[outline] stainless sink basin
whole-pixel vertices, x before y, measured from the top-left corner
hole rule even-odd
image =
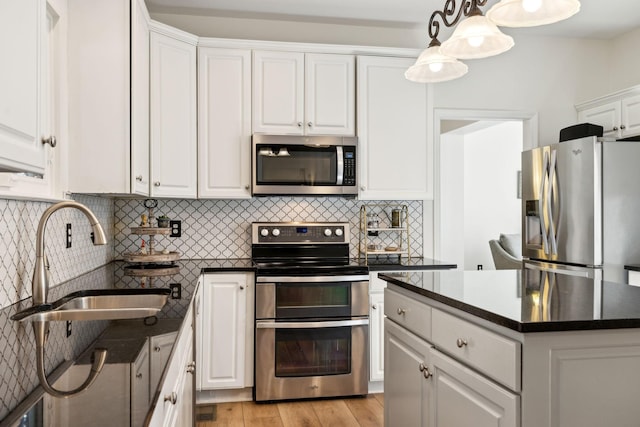
[[[112,289],[79,291],[69,294],[55,302],[38,305],[21,311],[12,316],[11,320],[26,321],[55,321],[78,320],[108,320],[138,318],[154,315],[164,306],[170,293],[170,289],[160,288],[156,289]]]

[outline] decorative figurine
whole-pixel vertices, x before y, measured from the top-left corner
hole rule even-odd
[[[141,214],[141,221],[140,226],[143,227],[148,227],[149,225],[148,218],[146,214]]]
[[[145,255],[147,254],[146,243],[144,239],[142,239],[142,241],[140,249],[140,254]]]

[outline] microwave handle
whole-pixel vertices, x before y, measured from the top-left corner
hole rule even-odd
[[[344,160],[343,147],[341,146],[336,146],[337,164],[336,185],[341,185],[343,184],[344,174]]]

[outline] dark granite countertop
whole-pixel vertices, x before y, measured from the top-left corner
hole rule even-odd
[[[415,270],[444,270],[457,268],[457,265],[453,263],[449,263],[428,258],[416,257],[409,258],[394,256],[376,256],[378,257],[369,258],[367,263],[364,259],[359,260],[360,263],[368,266],[370,272],[396,271]]]
[[[603,329],[640,328],[640,287],[572,276],[565,276],[552,284],[537,277],[529,278],[520,270],[457,271],[422,272],[410,274],[392,273],[379,275],[382,279],[418,294],[518,332],[538,332]]]
[[[640,271],[640,264],[633,264],[629,265],[624,265],[624,269],[634,271]]]

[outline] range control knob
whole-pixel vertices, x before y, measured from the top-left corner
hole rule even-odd
[[[269,230],[265,228],[264,228],[260,230],[260,235],[264,237],[265,237],[269,235]]]
[[[339,237],[343,235],[343,230],[341,228],[337,228],[335,231],[335,235]]]
[[[280,235],[280,230],[276,228],[272,230],[272,235],[276,237]]]
[[[328,237],[332,235],[332,233],[331,229],[328,228],[324,230],[324,235]]]

